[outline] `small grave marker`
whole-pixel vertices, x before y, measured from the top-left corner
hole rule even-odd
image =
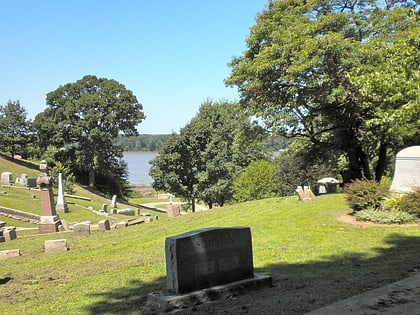
[[[37,187],[36,178],[28,178],[27,180],[26,187],[30,188],[34,188]]]
[[[67,252],[68,250],[67,244],[67,240],[65,239],[59,239],[55,240],[46,240],[45,243],[45,253],[58,253]]]
[[[1,174],[1,182],[8,184],[13,183],[13,176],[11,172],[4,172],[2,173]]]
[[[79,222],[81,223],[74,224],[74,235],[77,236],[89,236],[90,234],[90,224],[86,222]]]
[[[16,229],[17,228],[6,228],[3,232],[3,236],[6,242],[12,241],[13,240],[17,238]]]
[[[14,257],[19,257],[20,255],[20,250],[18,249],[13,249],[11,250],[4,250],[0,251],[0,260],[2,259],[6,259]]]
[[[110,230],[110,224],[109,220],[105,219],[107,220],[102,220],[98,222],[98,227],[99,231],[105,231]]]
[[[170,203],[169,205],[168,203],[167,209],[168,217],[171,218],[176,217],[180,215],[180,210],[178,205]]]
[[[304,186],[303,188],[300,186],[298,186],[296,190],[295,190],[298,195],[300,201],[310,201],[314,199],[315,197],[315,196],[309,186]]]

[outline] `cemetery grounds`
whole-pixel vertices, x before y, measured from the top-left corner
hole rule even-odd
[[[194,314],[215,313],[226,313],[301,314],[353,295],[408,277],[419,270],[418,249],[420,245],[420,230],[418,226],[359,226],[337,220],[349,211],[342,194],[320,196],[311,202],[299,202],[296,197],[267,199],[200,212],[169,219],[162,215],[151,223],[103,232],[94,232],[88,237],[78,238],[69,233],[39,235],[23,234],[14,241],[0,244],[0,250],[19,248],[22,256],[0,261],[0,312],[24,314],[113,314],[117,313],[136,314],[148,313],[144,309],[147,293],[162,290],[166,288],[164,246],[166,237],[205,227],[250,226],[252,234],[255,272],[273,275],[273,288],[258,291],[217,303],[195,307]],[[66,237],[70,251],[59,254],[44,254],[44,241]]]

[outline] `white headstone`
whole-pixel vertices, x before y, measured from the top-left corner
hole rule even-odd
[[[117,195],[113,195],[111,202],[111,208],[115,208],[117,207],[117,203],[116,201]]]
[[[13,176],[11,172],[5,172],[1,173],[1,182],[8,184],[9,184],[13,182]]]
[[[64,213],[68,211],[68,208],[66,202],[65,204],[64,195],[64,191],[62,179],[62,173],[59,173],[58,176],[58,194],[56,206],[56,211],[62,212]]]
[[[21,174],[20,178],[19,179],[20,184],[24,185],[25,186],[27,185],[28,179],[28,175],[26,174]]]
[[[393,180],[391,185],[390,190],[396,192],[405,193],[412,192],[416,187],[420,187],[420,146],[413,146],[404,149],[397,153],[396,157],[395,170]]]

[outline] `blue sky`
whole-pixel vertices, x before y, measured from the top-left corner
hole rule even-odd
[[[207,99],[236,101],[239,97],[236,88],[225,87],[223,80],[231,74],[227,63],[235,56],[240,56],[246,48],[245,41],[258,13],[264,9],[267,0],[163,0],[159,1],[141,0],[73,0],[69,1],[51,0],[0,0],[0,105],[5,105],[8,100],[19,100],[31,119],[46,108],[45,101],[46,94],[64,84],[74,82],[89,74],[118,81],[135,94],[142,105],[147,119],[139,125],[139,133],[160,134],[177,132],[194,117],[201,103]]]

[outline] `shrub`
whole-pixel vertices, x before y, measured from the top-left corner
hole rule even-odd
[[[368,209],[372,209],[376,210],[380,209],[383,198],[387,196],[388,190],[388,185],[382,184],[377,182],[373,180],[365,180],[355,180],[348,184],[345,189],[346,199],[348,203],[354,212]]]
[[[381,210],[386,211],[403,211],[402,204],[402,195],[398,194],[393,194],[389,196],[386,196],[383,198]]]
[[[420,187],[416,187],[413,192],[405,194],[401,196],[400,206],[402,210],[411,214],[413,214],[420,218]]]
[[[415,215],[402,211],[392,211],[384,210],[380,211],[372,209],[368,209],[357,212],[355,216],[357,221],[366,221],[381,224],[400,224],[413,223],[418,221],[418,219]]]
[[[276,168],[274,164],[268,161],[262,160],[252,161],[234,180],[233,189],[233,195],[234,199],[240,202],[253,200],[257,200],[276,196],[276,191],[278,187],[278,183],[276,180]]]

